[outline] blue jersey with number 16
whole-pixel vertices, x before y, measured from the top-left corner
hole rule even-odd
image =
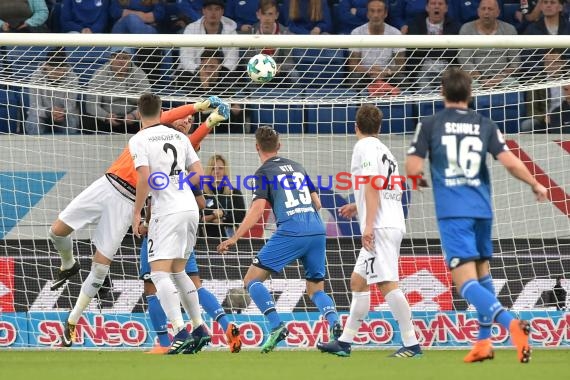
[[[432,116],[424,119],[418,124],[413,141],[407,154],[426,158],[429,154],[431,174],[435,201],[437,219],[458,217],[479,218],[492,218],[491,189],[489,171],[486,164],[487,153],[491,154],[494,158],[502,152],[508,150],[502,135],[494,122],[470,109],[447,108]]]
[[[262,198],[267,200],[271,204],[275,217],[277,225],[276,233],[291,236],[325,235],[325,228],[320,216],[312,204],[311,193],[316,191],[305,170],[299,163],[282,157],[275,156],[265,161],[255,174],[255,188],[253,196],[253,200]]]

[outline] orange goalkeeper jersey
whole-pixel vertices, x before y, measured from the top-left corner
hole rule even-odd
[[[133,163],[133,160],[127,146],[118,157],[111,165],[106,172],[106,174],[110,174],[118,177],[126,182],[136,189],[138,175]],[[170,124],[177,120],[193,115],[195,112],[193,104],[189,104],[175,108],[171,110],[163,112],[161,116],[161,123],[166,124]],[[200,142],[206,137],[210,130],[204,121],[195,132],[188,136],[191,143],[195,150],[198,150]]]

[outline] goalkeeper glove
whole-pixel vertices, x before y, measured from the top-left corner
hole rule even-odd
[[[211,108],[211,106],[210,99],[206,99],[208,100],[201,101],[194,103],[194,110],[197,112],[202,112],[207,110]]]
[[[214,109],[218,107],[223,104],[223,102],[219,97],[215,96],[211,96],[207,99],[210,103],[210,108],[212,108]]]
[[[208,128],[212,128],[216,126],[223,121],[228,119],[230,115],[230,109],[227,103],[222,103],[217,109],[210,114],[206,120],[206,125],[207,123]]]

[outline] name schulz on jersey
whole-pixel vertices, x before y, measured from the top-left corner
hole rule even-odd
[[[421,185],[423,179],[422,175],[405,176],[397,175],[377,175],[373,176],[353,175],[348,172],[339,172],[335,175],[320,175],[316,176],[316,182],[309,177],[297,172],[276,176],[269,178],[265,176],[259,178],[254,175],[241,176],[237,174],[234,181],[225,175],[217,182],[214,176],[200,175],[198,185],[191,184],[191,179],[196,175],[195,171],[188,173],[181,171],[172,175],[161,172],[152,172],[147,181],[152,190],[165,190],[171,183],[178,186],[178,190],[189,189],[193,190],[217,187],[219,189],[226,187],[232,190],[239,190],[243,189],[251,191],[281,187],[285,190],[297,190],[312,189],[345,191],[353,189],[361,191],[368,182],[375,190],[404,191],[408,189],[417,190]]]

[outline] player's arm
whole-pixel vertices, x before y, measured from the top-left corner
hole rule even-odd
[[[364,248],[370,252],[374,252],[374,236],[373,229],[376,218],[380,205],[380,191],[374,188],[371,176],[369,176],[369,181],[365,185],[364,191],[366,210],[366,225],[365,229],[362,234],[362,244]]]
[[[218,245],[217,249],[219,253],[224,253],[228,250],[230,246],[235,245],[237,241],[249,231],[257,222],[261,218],[263,214],[265,209],[266,199],[258,198],[253,201],[244,219],[237,230],[235,232],[234,236],[229,239],[224,241]]]
[[[319,195],[318,195],[316,191],[312,191],[314,192],[311,192],[311,197],[313,205],[316,211],[318,211],[320,210],[322,206]]]
[[[423,174],[424,160],[424,159],[416,155],[408,155],[405,162],[405,170],[407,175],[410,176],[419,176]]]
[[[132,226],[133,234],[138,237],[142,236],[139,230],[140,225],[141,213],[144,206],[146,198],[150,191],[150,187],[148,183],[148,179],[150,175],[150,171],[149,166],[140,166],[136,168],[138,176],[136,191],[136,195],[134,208],[133,215]]]
[[[503,151],[497,155],[497,158],[502,165],[507,169],[512,176],[526,183],[530,186],[538,201],[544,201],[548,199],[548,190],[536,180],[521,160],[515,156],[511,151]]]

